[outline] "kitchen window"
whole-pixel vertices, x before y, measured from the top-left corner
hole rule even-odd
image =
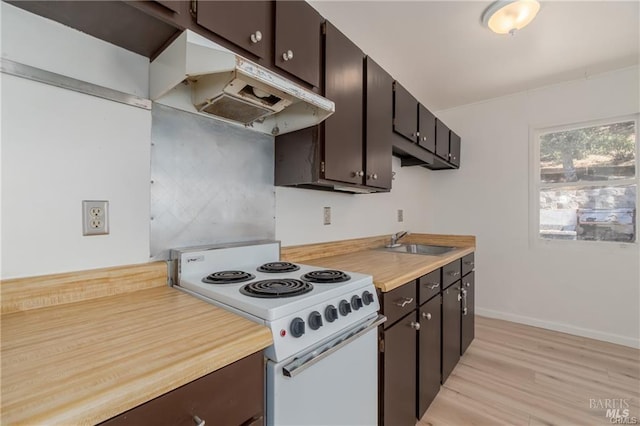
[[[534,233],[537,240],[602,241],[624,243],[637,242],[637,217],[638,193],[637,154],[638,150],[637,129],[638,120],[636,116],[597,122],[584,123],[579,125],[540,129],[533,131],[532,203],[534,215],[537,219]]]

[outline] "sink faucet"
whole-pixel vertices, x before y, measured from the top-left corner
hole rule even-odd
[[[391,248],[392,247],[396,247],[400,246],[399,241],[401,239],[410,233],[408,232],[410,231],[401,231],[399,232],[391,235],[391,239],[390,244],[386,245],[385,247]]]

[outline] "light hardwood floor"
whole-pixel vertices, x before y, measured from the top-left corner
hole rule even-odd
[[[590,408],[590,400],[596,400],[595,404],[606,404],[606,400],[630,410],[629,417],[635,417],[640,425],[640,350],[500,320],[476,317],[475,339],[417,426],[438,425],[587,425],[612,424],[603,408]]]

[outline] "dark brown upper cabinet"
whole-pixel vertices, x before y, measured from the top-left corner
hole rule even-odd
[[[436,118],[436,150],[435,152],[437,156],[447,161],[449,155],[450,129],[440,120]]]
[[[362,152],[363,136],[362,126],[363,120],[363,62],[364,54],[355,44],[330,23],[326,21],[325,28],[325,60],[324,93],[326,97],[334,101],[336,106],[336,112],[323,122],[325,135],[324,152],[323,156],[325,164],[324,179],[362,185],[364,181],[364,169]]]
[[[455,167],[459,167],[460,163],[461,137],[454,132],[450,130],[450,143],[449,162],[455,166]]]
[[[392,124],[393,102],[393,78],[381,67],[368,56],[365,60],[365,151],[365,171],[366,185],[387,189],[391,189],[392,173]]]
[[[419,102],[402,86],[396,81],[394,84],[393,125],[393,131],[401,135],[412,142],[418,142],[418,114],[417,107]]]
[[[318,126],[277,136],[275,142],[275,185],[280,186],[290,186],[351,192],[376,192],[388,190],[385,181],[390,182],[391,152],[385,142],[384,134],[391,135],[390,101],[391,91],[387,94],[385,107],[384,82],[385,78],[377,74],[381,69],[372,68],[372,98],[382,101],[381,110],[387,109],[387,130],[382,129],[381,139],[373,138],[371,143],[372,151],[368,153],[364,136],[366,125],[364,118],[364,94],[365,80],[364,73],[365,57],[360,49],[330,23],[326,22],[323,27],[324,69],[322,83],[324,95],[335,102],[335,113]],[[369,132],[375,133],[377,127],[373,126]],[[371,110],[374,117],[378,112]],[[377,179],[373,179],[373,174],[377,174]],[[370,172],[368,177],[365,170]]]
[[[261,59],[269,57],[272,52],[271,48],[273,41],[273,1],[203,1],[196,1],[195,12],[197,24],[214,33]]]
[[[321,27],[324,19],[306,1],[276,1],[275,6],[275,41],[274,62],[275,66],[299,78],[315,87],[319,87],[321,66]]]
[[[419,133],[418,142],[420,146],[432,153],[435,153],[436,141],[436,118],[428,109],[421,104],[418,104],[418,127]]]

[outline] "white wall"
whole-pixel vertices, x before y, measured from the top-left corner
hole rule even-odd
[[[1,278],[30,276],[144,262],[149,260],[149,185],[151,112],[121,104],[8,75],[2,74],[1,158],[2,188],[2,249]],[[142,57],[63,26],[28,13],[2,2],[2,56],[12,60],[130,93],[146,96],[148,89],[148,60]],[[104,199],[110,202],[110,236],[82,237],[81,201],[85,199]]]
[[[477,313],[634,346],[640,346],[640,253],[637,245],[623,247],[615,243],[576,248],[570,245],[530,244],[529,235],[530,212],[529,203],[529,133],[532,128],[572,123],[631,114],[639,112],[639,69],[635,67],[598,76],[448,110],[436,114],[462,136],[462,167],[459,171],[429,172],[429,192],[428,229],[435,233],[477,234]]]
[[[401,168],[399,159],[393,157],[393,169],[396,173],[391,193],[363,194],[356,195],[333,192],[281,187],[276,187],[276,238],[280,240],[283,246],[321,242],[388,234],[404,230],[416,232],[426,229],[428,204],[427,194],[431,188],[427,170],[420,167]],[[331,207],[332,225],[323,225],[323,207]],[[401,224],[397,220],[397,209],[403,209],[404,220]]]

